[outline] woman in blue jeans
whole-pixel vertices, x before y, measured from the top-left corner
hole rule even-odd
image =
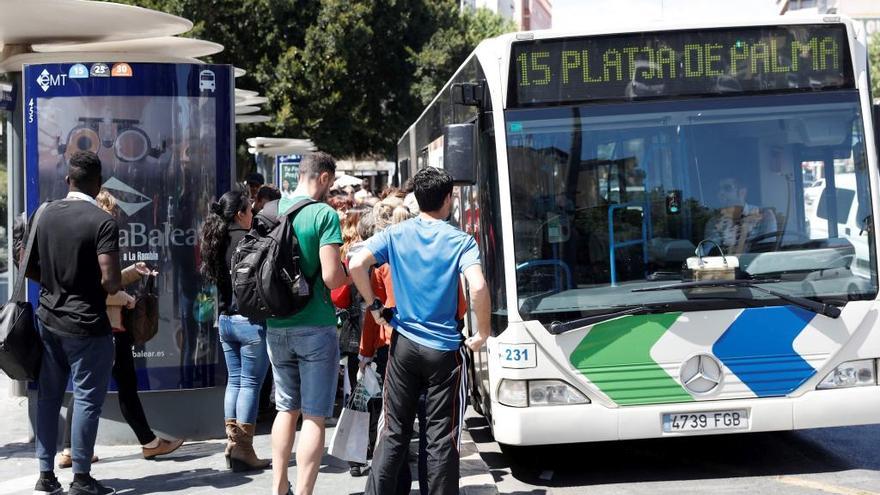
[[[203,275],[218,287],[219,332],[228,372],[228,379],[224,402],[227,443],[226,452],[227,466],[236,472],[263,469],[270,465],[270,461],[257,458],[253,448],[253,442],[260,390],[269,365],[266,341],[265,323],[251,321],[237,313],[230,274],[231,259],[238,243],[251,227],[253,216],[249,198],[244,193],[231,191],[226,193],[215,203],[211,203],[210,212],[202,228],[200,240]]]

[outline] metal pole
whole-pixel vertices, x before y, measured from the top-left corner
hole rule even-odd
[[[11,285],[17,271],[13,258],[13,239],[12,230],[16,217],[24,211],[24,193],[23,138],[24,134],[23,123],[23,100],[20,73],[12,73],[13,93],[16,99],[14,109],[7,123],[7,253],[8,270],[7,275],[7,292],[11,292]],[[15,397],[25,397],[27,393],[27,381],[12,381],[9,390],[9,395]]]

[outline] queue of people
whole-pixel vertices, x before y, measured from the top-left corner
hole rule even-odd
[[[333,157],[319,151],[303,158],[296,188],[286,196],[254,175],[248,177],[248,191],[228,191],[212,204],[199,234],[202,275],[218,288],[217,326],[228,373],[224,402],[227,466],[235,472],[272,468],[272,494],[313,494],[324,448],[326,419],[333,415],[342,356],[349,390],[374,362],[385,389],[380,398],[371,400],[369,455],[373,461],[366,484],[367,494],[409,493],[408,446],[417,415],[421,429],[420,482],[423,493],[457,493],[460,437],[467,394],[468,349],[475,352],[484,344],[489,332],[489,299],[475,240],[446,222],[451,210],[453,179],[443,170],[428,168],[418,172],[404,190],[388,189],[377,197],[333,188],[336,169]],[[78,152],[69,159],[67,199],[50,202],[35,226],[35,244],[25,274],[42,286],[37,317],[44,353],[39,379],[36,435],[40,474],[34,493],[55,495],[63,491],[54,472],[58,416],[69,376],[73,382],[68,460],[75,476],[69,494],[115,494],[90,475],[98,423],[111,374],[127,390],[123,414],[140,441],[145,459],[174,452],[184,441],[159,438],[150,430],[132,379],[131,343],[117,314],[132,301],[122,287],[154,272],[142,262],[121,270],[118,227],[113,215],[113,200],[101,188],[101,162],[93,152]],[[297,247],[293,251],[307,284],[307,303],[291,314],[259,321],[243,315],[232,282],[235,249],[251,229],[271,229],[272,222],[289,221]],[[261,389],[266,376],[271,376],[276,411],[271,434],[271,459],[260,457],[252,447]],[[477,332],[466,339],[462,333],[462,276],[466,280]],[[288,464],[296,443],[297,479],[288,479]],[[351,475],[362,476],[364,464],[351,463]]]

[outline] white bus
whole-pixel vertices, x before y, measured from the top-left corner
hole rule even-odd
[[[477,238],[492,297],[492,338],[473,360],[471,402],[489,420],[496,440],[505,445],[529,445],[826,427],[880,422],[880,388],[876,377],[880,348],[877,254],[873,220],[878,213],[878,170],[865,37],[847,18],[828,16],[711,23],[656,23],[561,34],[551,31],[508,34],[482,42],[398,143],[398,174],[402,182],[424,166],[443,166],[456,178],[454,223]],[[474,332],[469,317],[464,332]]]

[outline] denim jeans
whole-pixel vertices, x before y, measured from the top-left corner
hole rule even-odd
[[[46,329],[42,322],[37,322],[44,350],[38,382],[38,394],[36,428],[36,452],[41,471],[52,471],[57,448],[59,415],[68,379],[73,378],[73,415],[71,429],[73,473],[89,473],[100,416],[107,391],[113,363],[114,343],[108,327],[108,334],[100,337],[68,337],[57,335]]]
[[[267,337],[269,354],[272,365],[276,391],[276,407],[279,412],[302,410],[304,416],[325,417],[332,417],[339,370],[340,352],[335,326],[319,326],[311,327],[301,326],[299,327],[281,327],[269,328]]]
[[[120,409],[123,417],[138,439],[139,444],[145,445],[157,439],[150,427],[138,394],[137,376],[132,352],[133,338],[131,332],[125,331],[112,334],[115,347],[114,361],[111,374],[116,383],[118,392],[117,396]],[[67,420],[63,445],[67,449],[71,449],[71,430],[73,407],[67,407]]]
[[[224,405],[225,419],[236,419],[241,423],[253,424],[256,420],[260,390],[269,365],[266,341],[265,325],[252,323],[245,317],[238,315],[220,315],[219,326],[220,339],[225,356],[228,373],[228,380],[225,395]]]

